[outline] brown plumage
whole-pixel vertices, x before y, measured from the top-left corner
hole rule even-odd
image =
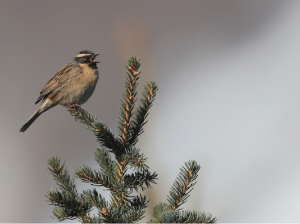
[[[36,104],[41,101],[43,101],[39,107],[32,115],[22,127],[19,132],[24,132],[41,114],[53,107],[59,104],[66,106],[76,105],[80,105],[86,102],[90,97],[93,93],[97,83],[99,76],[96,63],[100,63],[94,60],[97,55],[90,51],[82,51],[74,58],[73,63],[69,63],[63,66],[56,74],[52,79],[50,79],[40,93],[40,95],[37,100]]]

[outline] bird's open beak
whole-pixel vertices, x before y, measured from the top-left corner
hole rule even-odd
[[[100,54],[95,54],[94,56],[90,58],[91,62],[98,63],[99,63],[101,62],[95,61],[95,58]]]

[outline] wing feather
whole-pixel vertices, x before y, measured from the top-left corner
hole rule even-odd
[[[40,95],[35,103],[36,104],[42,100],[43,99],[47,98],[47,97],[52,91],[58,87],[60,87],[63,83],[67,82],[70,76],[70,73],[73,72],[78,69],[78,70],[82,69],[80,67],[71,63],[67,63],[69,64],[64,65],[55,75],[52,79],[50,79],[42,90],[41,89]]]

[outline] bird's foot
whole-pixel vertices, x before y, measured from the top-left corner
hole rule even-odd
[[[82,107],[78,104],[65,104],[69,107],[73,107],[77,106],[78,107]]]

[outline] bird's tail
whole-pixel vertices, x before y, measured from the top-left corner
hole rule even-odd
[[[21,126],[20,132],[25,132],[30,125],[45,111],[41,111],[41,110],[40,106],[31,116],[22,127]]]

